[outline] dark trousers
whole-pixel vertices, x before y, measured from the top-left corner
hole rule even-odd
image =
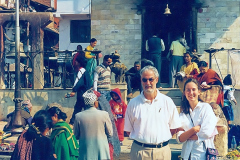
[[[82,109],[82,108],[86,109],[85,108],[84,100],[82,99],[80,99],[78,100],[77,101],[75,104],[73,113],[71,118],[69,124],[72,124],[73,126],[75,119],[75,115],[83,110]]]
[[[131,93],[132,93],[132,88],[135,89],[139,89],[140,93],[142,91],[142,87],[141,83],[140,74],[139,76],[135,76],[127,75],[125,81],[126,79],[127,86],[127,90],[128,94]]]
[[[157,86],[157,88],[161,87],[161,66],[162,62],[161,53],[155,53],[153,54],[149,53],[149,60],[151,60],[154,64],[154,66],[157,70],[159,74],[159,78],[158,82],[156,86]]]

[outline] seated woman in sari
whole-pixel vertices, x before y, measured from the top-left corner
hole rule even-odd
[[[210,85],[220,85],[222,88],[223,91],[223,85],[221,79],[217,73],[213,70],[208,68],[208,64],[204,61],[200,61],[198,64],[198,65],[200,72],[200,73],[196,78],[200,85],[202,89],[210,89],[213,87]],[[218,96],[216,103],[223,107],[223,92],[222,90]]]
[[[97,65],[96,59],[96,55],[90,52],[86,52],[89,51],[93,51],[95,46],[96,46],[97,42],[98,41],[94,38],[93,37],[90,41],[90,45],[86,47],[85,57],[86,57],[88,61],[86,66],[86,70],[90,75],[91,79],[91,83],[89,84],[93,84],[94,75],[94,71]]]
[[[177,82],[178,86],[181,91],[182,92],[183,92],[183,88],[185,83],[187,79],[192,78],[196,78],[199,73],[199,69],[197,64],[196,63],[191,61],[194,55],[192,53],[188,52],[184,53],[184,58],[185,64],[181,67],[180,72],[184,72],[186,74],[185,77],[184,76],[182,80],[178,79]]]

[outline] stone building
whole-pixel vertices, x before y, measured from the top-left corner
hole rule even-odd
[[[240,0],[183,0],[179,1],[171,0],[105,0],[74,0],[62,1],[40,0],[32,0],[30,4],[37,4],[34,9],[40,9],[44,6],[53,6],[57,9],[53,16],[59,18],[59,51],[72,50],[76,50],[76,46],[80,44],[85,48],[89,43],[90,38],[95,37],[98,41],[97,49],[102,50],[103,55],[113,53],[116,49],[121,55],[122,62],[129,68],[133,65],[134,61],[146,58],[148,54],[145,49],[145,43],[149,36],[156,30],[165,43],[166,49],[162,54],[163,64],[162,69],[161,82],[168,83],[168,77],[169,63],[165,58],[169,50],[171,43],[177,35],[184,35],[189,46],[190,50],[197,49],[198,53],[202,54],[202,59],[209,62],[209,53],[203,51],[210,48],[219,49],[223,48],[226,50],[221,50],[212,55],[211,60],[212,68],[224,77],[229,73],[235,74],[232,70],[230,54],[232,48],[240,49],[239,33],[240,34],[239,24]],[[172,13],[169,15],[164,14],[167,4]]]
[[[212,1],[206,1],[202,8],[201,7],[198,11],[197,23],[198,31],[197,35],[198,49],[199,53],[203,54],[202,59],[209,60],[209,54],[203,51],[206,49],[211,48],[220,49],[222,48],[227,49],[231,49],[229,50],[225,50],[217,52],[212,58],[212,68],[219,73],[221,72],[223,78],[229,73],[236,74],[232,69],[231,62],[231,58],[228,53],[232,51],[231,48],[240,49],[240,26],[239,28],[240,20],[239,16],[240,12],[240,0],[214,0]],[[240,77],[235,77],[239,82]]]
[[[141,2],[138,0],[123,0],[119,1],[117,0],[103,1],[93,0],[92,3],[92,23],[91,21],[92,26],[91,30],[92,32],[92,36],[100,40],[100,47],[104,52],[108,54],[118,50],[124,63],[129,67],[133,65],[134,61],[141,59],[142,31],[142,16],[137,14],[136,15],[137,10],[137,6]]]
[[[57,11],[55,15],[60,18],[59,29],[59,50],[76,50],[76,45],[81,44],[85,49],[89,43],[90,38],[96,38],[98,41],[96,48],[103,51],[103,55],[112,53],[116,50],[118,50],[122,56],[122,60],[124,61],[126,65],[130,66],[135,62],[133,61],[141,58],[141,15],[136,15],[136,5],[141,2],[137,0],[124,0],[120,1],[116,0],[111,0],[107,1],[103,0],[96,0],[90,1],[86,0],[78,3],[78,0],[71,0],[73,1],[64,2],[58,1]],[[79,35],[79,37],[88,37],[86,38],[78,39],[74,39],[75,35]],[[85,33],[77,33],[81,32],[75,28],[83,28],[81,31]],[[87,24],[90,29],[88,31]]]
[[[92,26],[91,31],[92,37],[95,37],[100,40],[100,47],[105,53],[109,53],[116,49],[123,55],[123,59],[127,66],[131,66],[134,61],[146,56],[145,45],[145,41],[152,32],[156,28],[161,37],[165,41],[166,51],[162,53],[163,60],[162,73],[162,82],[168,82],[168,77],[163,75],[168,74],[168,62],[165,58],[169,49],[171,42],[177,34],[184,34],[190,49],[196,49],[202,55],[201,59],[209,62],[209,53],[203,51],[211,48],[218,49],[224,48],[225,49],[240,49],[240,39],[239,41],[240,32],[239,21],[240,0],[191,0],[193,1],[185,0],[180,1],[168,0],[161,1],[153,0],[149,1],[143,0],[142,2],[133,0],[129,1],[105,0],[100,1],[93,0],[92,5],[91,22]],[[211,59],[213,69],[215,70],[224,78],[227,74],[232,72],[231,61],[228,54],[229,50],[223,50],[215,53]],[[167,3],[172,14],[167,16],[163,14]]]
[[[168,82],[168,71],[169,63],[165,58],[168,52],[171,43],[178,34],[185,34],[186,38],[190,43],[191,47],[196,46],[196,29],[194,30],[193,20],[197,18],[195,13],[197,9],[193,10],[191,9],[196,7],[194,2],[185,0],[181,1],[166,0],[162,1],[154,0],[149,1],[145,0],[140,1],[138,0],[124,0],[120,1],[116,0],[92,0],[91,21],[91,36],[96,38],[100,41],[99,45],[99,49],[103,50],[105,54],[111,53],[115,50],[119,51],[122,57],[123,62],[129,67],[133,66],[134,61],[139,60],[142,58],[147,58],[147,53],[145,49],[145,42],[153,33],[153,31],[157,31],[160,36],[164,41],[166,49],[162,54],[163,60],[161,82]],[[172,14],[170,15],[163,14],[167,5],[168,4]]]
[[[96,37],[98,40],[97,48],[102,51],[104,55],[118,50],[121,55],[122,61],[130,68],[136,60],[147,57],[147,53],[145,49],[145,43],[147,38],[152,34],[153,30],[158,30],[159,35],[164,41],[166,49],[162,54],[163,63],[161,81],[167,83],[168,81],[168,69],[169,63],[165,58],[168,52],[171,43],[176,35],[180,34],[184,34],[190,49],[196,48],[201,55],[203,60],[209,61],[209,53],[203,51],[210,48],[221,49],[222,47],[225,49],[240,49],[240,20],[239,16],[240,10],[240,0],[146,0],[70,0],[64,1],[58,0],[53,6],[57,6],[54,16],[59,18],[59,51],[71,50],[75,50],[77,45],[80,44],[85,48],[89,43],[90,38]],[[56,101],[63,104],[63,106],[72,106],[74,103],[69,99],[64,98],[65,93],[54,90],[42,93],[37,90],[30,93],[24,92],[23,99],[30,98],[36,108],[40,108],[50,102]],[[228,57],[229,50],[221,50],[212,57],[212,68],[224,76],[228,73],[232,73],[230,60]],[[2,90],[1,95],[2,101],[1,105],[2,111],[0,117],[1,118],[14,108],[14,104],[12,101],[14,93],[11,90],[11,94]],[[52,0],[34,0],[36,9],[38,5],[41,8],[43,4],[52,6]],[[164,14],[167,4],[171,12],[170,16]],[[43,47],[41,39],[41,45],[37,46],[31,51],[36,51],[39,47]],[[43,36],[42,29],[35,34]],[[1,41],[1,52],[4,51],[2,40]],[[239,90],[236,95],[239,102]],[[7,1],[1,0],[0,2],[4,3]],[[236,116],[236,122],[240,122]],[[40,61],[40,57],[35,59]],[[32,21],[41,22],[33,19]],[[37,13],[28,13],[32,15]],[[14,6],[12,3],[8,5]],[[5,14],[1,13],[1,17]],[[53,39],[49,38],[50,42]],[[215,62],[215,57],[218,63]],[[234,113],[240,113],[239,111]]]

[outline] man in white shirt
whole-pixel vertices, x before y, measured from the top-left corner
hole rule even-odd
[[[125,117],[125,126],[124,130],[130,135],[129,137],[134,140],[133,144],[131,149],[130,156],[132,160],[144,159],[171,160],[171,151],[168,142],[172,137],[172,133],[175,133],[175,130],[181,126],[179,119],[179,115],[175,105],[171,98],[164,95],[159,92],[156,87],[157,82],[159,77],[158,72],[156,68],[151,66],[146,66],[140,72],[141,76],[141,80],[143,91],[140,95],[131,100],[128,105]]]
[[[157,37],[157,34],[153,34],[153,36],[149,38],[146,42],[146,51],[148,51],[148,59],[152,61],[154,64],[154,68],[155,66],[158,71],[159,76],[159,80],[157,84],[157,88],[162,88],[161,85],[161,81],[160,77],[161,73],[161,67],[162,63],[161,52],[165,50],[165,46],[163,40],[161,38]]]

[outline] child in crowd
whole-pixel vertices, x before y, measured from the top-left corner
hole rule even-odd
[[[122,145],[122,141],[124,140],[124,119],[127,106],[123,100],[122,101],[121,93],[119,88],[114,88],[110,93],[110,94],[112,98],[109,102],[110,106],[111,106],[111,110],[113,114],[115,119],[115,123],[118,133],[119,140],[121,145]]]
[[[234,96],[234,90],[236,90],[229,85],[232,85],[232,81],[231,76],[229,73],[224,79],[223,81],[224,85],[224,104],[223,111],[226,118],[228,122],[228,124],[231,124],[231,120],[232,121],[234,120],[234,116],[233,112],[232,103],[230,102],[234,102],[235,105],[237,105],[237,102]]]

